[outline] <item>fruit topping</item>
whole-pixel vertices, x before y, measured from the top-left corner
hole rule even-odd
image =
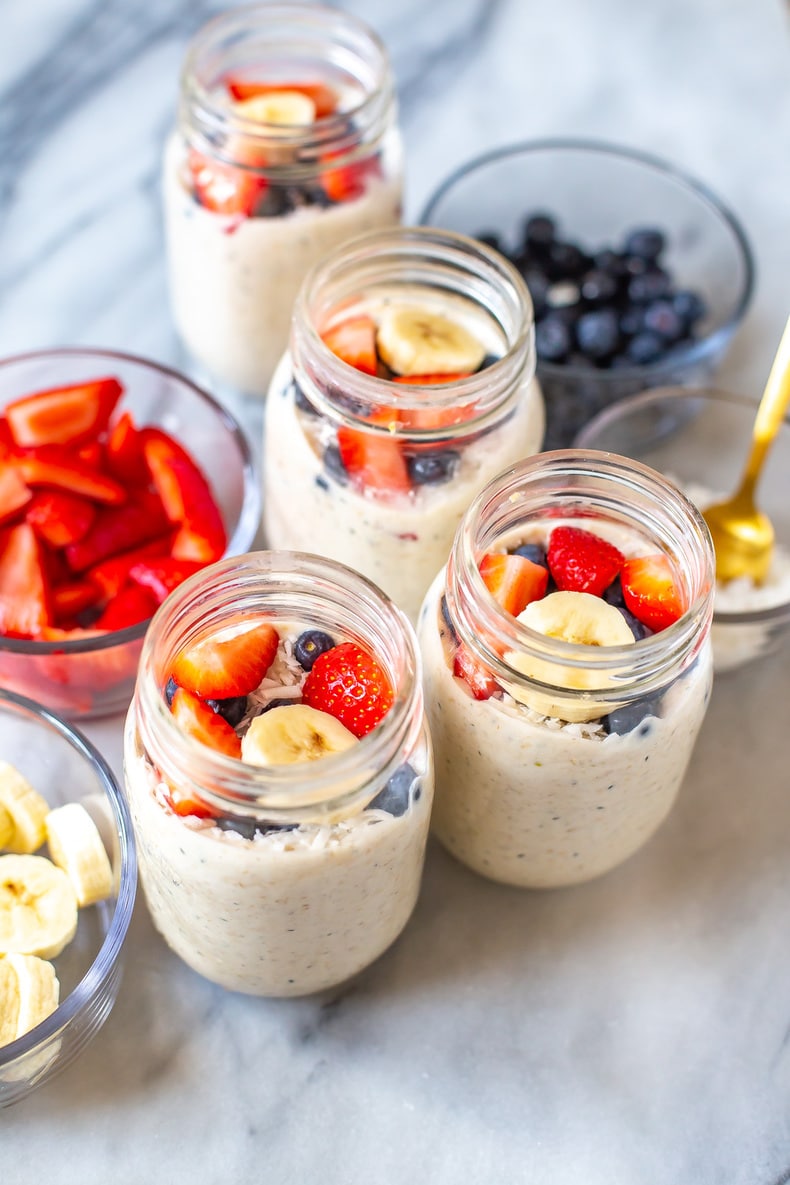
[[[284,765],[312,762],[346,750],[358,743],[357,737],[334,715],[304,703],[278,706],[254,718],[242,741],[241,754],[243,762],[259,766]]]
[[[266,180],[250,170],[229,164],[191,149],[188,158],[188,166],[195,195],[200,205],[216,214],[246,218],[254,214],[268,187]]]
[[[23,508],[29,504],[33,496],[31,491],[17,469],[10,465],[4,465],[0,472],[0,524],[7,522],[16,517]]]
[[[118,505],[127,501],[126,489],[118,482],[102,473],[62,446],[41,446],[35,454],[29,453],[22,454],[12,462],[17,466],[25,482],[32,487],[44,486],[60,490],[108,505]]]
[[[367,809],[372,810],[376,809],[384,811],[395,817],[400,817],[405,814],[409,807],[413,797],[418,799],[420,792],[420,782],[419,775],[409,763],[404,763],[393,774],[379,793],[369,803]]]
[[[272,96],[284,93],[297,93],[309,99],[312,105],[313,113],[312,118],[320,119],[332,114],[336,111],[338,103],[337,93],[329,86],[321,82],[281,82],[277,83],[253,81],[230,76],[226,81],[226,87],[231,97],[239,103],[262,96]]]
[[[550,572],[559,590],[588,592],[600,597],[617,576],[624,562],[624,557],[618,549],[598,535],[580,528],[568,526],[559,526],[552,531],[549,540],[547,555]]]
[[[0,1047],[10,1043],[30,1031],[54,1012],[59,1002],[60,987],[54,967],[49,961],[30,955],[10,953],[0,958]]]
[[[294,656],[304,671],[309,672],[319,655],[334,647],[336,642],[330,635],[323,631],[315,629],[311,629],[300,634],[294,645]]]
[[[409,306],[396,306],[383,313],[377,329],[376,339],[379,355],[394,374],[404,376],[419,376],[474,372],[478,370],[485,356],[485,349],[481,342],[463,326],[447,317],[422,308]]]
[[[470,689],[475,699],[486,700],[500,691],[499,685],[490,673],[475,658],[472,654],[463,644],[459,644],[455,653],[453,671],[454,676],[463,679]]]
[[[345,471],[364,490],[383,495],[408,492],[412,488],[408,465],[399,440],[383,432],[374,432],[342,425],[337,432],[337,444],[340,460]],[[385,424],[392,420],[389,413],[382,413],[381,417]]]
[[[337,717],[355,737],[363,737],[379,724],[394,703],[393,688],[386,673],[374,657],[355,643],[346,642],[338,645],[318,657],[307,677],[302,690],[304,703]]]
[[[241,723],[247,711],[248,704],[247,695],[218,699],[207,699],[206,703],[219,715],[235,728]],[[172,687],[168,700],[169,704],[178,685],[173,679],[168,682],[168,688]]]
[[[290,129],[310,126],[314,121],[316,113],[315,104],[307,95],[297,90],[276,89],[265,93],[261,92],[244,99],[235,101],[233,109],[235,116],[252,122]]]
[[[175,558],[210,563],[222,557],[227,543],[223,521],[205,476],[186,450],[162,430],[149,428],[144,430],[143,452],[155,487],[170,522],[180,526],[171,550]]]
[[[125,629],[145,621],[153,615],[157,608],[159,602],[147,589],[133,585],[128,585],[123,588],[105,607],[93,624],[95,630],[114,631]]]
[[[538,633],[572,643],[601,647],[629,645],[634,644],[634,637],[627,623],[618,609],[610,605],[598,596],[588,592],[556,591],[539,600],[531,602],[519,616],[521,622]]]
[[[202,569],[204,563],[194,560],[183,560],[171,556],[147,560],[143,559],[131,565],[129,569],[129,580],[152,593],[158,605],[162,603],[167,596],[186,579]]]
[[[336,324],[322,333],[322,340],[331,352],[349,365],[362,372],[372,375],[377,374],[376,333],[376,322],[369,316],[357,316]]]
[[[171,711],[175,721],[181,731],[207,746],[230,757],[241,758],[241,741],[230,724],[192,691],[179,687],[172,696]]]
[[[623,566],[620,576],[626,608],[644,625],[655,632],[665,629],[681,617],[685,609],[684,598],[672,566],[667,556],[662,553],[629,559]]]
[[[415,486],[440,483],[451,480],[460,461],[460,455],[456,450],[440,448],[432,451],[421,451],[406,457],[408,474],[410,480]]]
[[[8,404],[6,408],[6,419],[15,444],[21,448],[32,448],[47,444],[73,444],[94,439],[105,430],[122,392],[121,384],[114,378],[104,378],[90,382],[46,390],[22,397]]]
[[[514,617],[519,615],[530,602],[544,597],[548,581],[548,572],[545,567],[522,555],[491,553],[483,556],[479,565],[480,573],[487,588],[502,609]]]
[[[0,856],[0,955],[23,954],[49,959],[57,956],[74,937],[77,926],[77,899],[71,883],[65,872],[43,856],[10,854]]]
[[[40,490],[34,494],[26,510],[25,518],[42,540],[53,548],[63,548],[84,538],[96,519],[97,509],[89,500],[58,490]]]
[[[83,907],[105,899],[112,893],[114,881],[111,865],[96,825],[91,817],[82,805],[76,802],[70,802],[49,812],[45,820],[47,843],[51,860],[66,873],[74,889],[79,907]]]
[[[33,854],[43,843],[46,835],[45,822],[49,809],[48,803],[19,771],[7,761],[0,761],[0,820],[5,819],[5,827],[0,830],[0,846],[18,854]]]
[[[42,547],[31,526],[26,522],[0,531],[0,633],[23,638],[36,637],[51,621],[50,593],[44,566]]]
[[[210,636],[188,646],[177,654],[172,664],[171,675],[179,686],[192,692],[203,699],[222,699],[247,695],[258,687],[273,662],[279,643],[279,635],[271,624],[264,622],[224,638]]]

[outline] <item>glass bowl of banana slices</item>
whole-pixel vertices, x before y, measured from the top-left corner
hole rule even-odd
[[[114,775],[100,754],[78,731],[35,702],[0,689],[0,1107],[17,1102],[63,1069],[81,1052],[106,1019],[114,1003],[121,978],[121,954],[132,913],[136,884],[136,857],[129,811]]]

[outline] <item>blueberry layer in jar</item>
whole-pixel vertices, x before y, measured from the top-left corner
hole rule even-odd
[[[385,49],[373,31],[354,17],[320,6],[266,4],[231,10],[206,24],[191,42],[183,65],[178,127],[167,143],[164,164],[164,192],[171,303],[176,326],[188,351],[211,378],[250,395],[264,397],[276,362],[286,345],[292,306],[304,274],[337,245],[365,231],[397,224],[401,214],[402,154],[393,81]]]
[[[264,532],[270,547],[315,551],[352,566],[380,586],[414,620],[432,578],[446,560],[456,528],[472,497],[505,465],[532,454],[541,446],[544,421],[543,401],[536,379],[531,299],[518,273],[496,252],[463,236],[436,230],[405,228],[362,237],[340,249],[306,278],[295,307],[290,349],[278,366],[267,403],[264,448]]]
[[[486,877],[518,886],[544,888],[580,883],[609,871],[641,847],[667,815],[679,790],[708,702],[712,673],[709,632],[712,612],[713,552],[708,530],[695,508],[660,475],[637,463],[603,453],[558,451],[504,472],[479,495],[464,518],[447,565],[425,599],[418,628],[425,670],[425,694],[434,743],[437,784],[434,825],[439,840],[459,859]]]
[[[300,995],[328,988],[361,971],[391,945],[408,921],[419,893],[433,791],[432,755],[424,716],[416,637],[401,613],[365,580],[341,566],[308,555],[262,552],[218,564],[178,589],[154,619],[146,640],[125,737],[125,779],[138,845],[142,887],[155,925],[172,949],[195,971],[229,989],[264,996]]]

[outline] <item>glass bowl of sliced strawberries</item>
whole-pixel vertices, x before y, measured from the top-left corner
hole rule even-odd
[[[33,699],[70,718],[108,715],[125,708],[131,698],[141,646],[148,621],[167,595],[184,579],[224,556],[248,551],[259,522],[260,498],[249,446],[237,422],[212,397],[178,373],[145,359],[110,351],[74,348],[41,351],[0,360],[0,686]]]

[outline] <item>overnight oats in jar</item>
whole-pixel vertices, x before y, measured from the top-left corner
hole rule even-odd
[[[146,638],[125,737],[125,779],[138,846],[141,880],[153,922],[173,951],[201,975],[231,990],[266,996],[302,995],[338,984],[365,968],[390,946],[408,921],[419,893],[433,791],[432,755],[424,716],[416,638],[402,614],[368,582],[342,566],[305,554],[260,552],[221,562],[180,586],[154,618]]]
[[[660,475],[638,463],[594,451],[558,451],[505,471],[477,497],[459,529],[447,566],[426,597],[418,626],[425,671],[425,694],[434,745],[437,787],[433,824],[438,838],[451,853],[482,875],[517,886],[540,888],[576,884],[609,871],[637,850],[654,832],[673,805],[706,711],[712,678],[710,631],[714,566],[711,539],[698,511]]]
[[[518,273],[495,251],[462,235],[431,229],[404,228],[365,236],[341,248],[307,277],[295,306],[290,348],[278,366],[267,401],[264,443],[264,533],[270,547],[316,551],[353,567],[380,586],[415,621],[424,594],[447,557],[456,528],[472,498],[503,466],[534,453],[541,446],[544,424],[543,400],[536,379],[531,298]]]
[[[204,25],[190,44],[183,67],[178,128],[167,143],[164,165],[164,195],[171,303],[176,326],[188,351],[211,377],[240,392],[262,397],[287,340],[292,306],[304,274],[337,245],[365,231],[399,223],[401,214],[402,152],[392,75],[385,49],[374,33],[356,18],[326,7],[303,4],[262,5],[230,10]]]

